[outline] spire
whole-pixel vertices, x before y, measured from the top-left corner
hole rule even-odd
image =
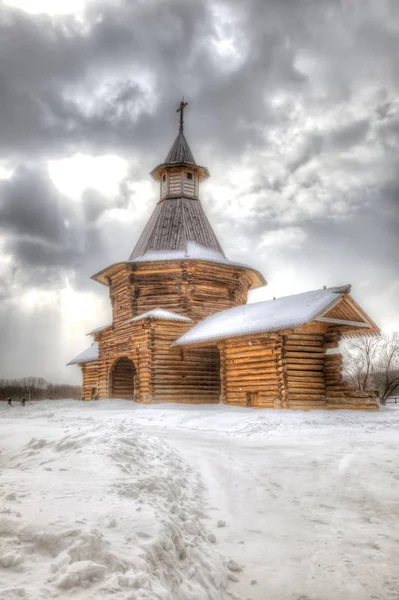
[[[175,111],[180,113],[179,132],[164,162],[156,166],[151,172],[152,177],[158,181],[160,180],[161,176],[164,171],[165,167],[180,165],[191,165],[197,167],[198,171],[199,179],[203,180],[209,177],[209,170],[205,167],[198,166],[191,151],[184,133],[184,110],[188,104],[183,98],[179,106]]]
[[[164,162],[156,167],[151,173],[154,178],[160,182],[160,199],[129,260],[147,260],[156,255],[180,258],[206,257],[210,260],[226,260],[223,250],[205,214],[199,199],[200,181],[210,176],[207,169],[196,164],[184,134],[184,126],[183,113],[187,104],[183,98],[176,112],[180,112],[179,132]]]
[[[196,163],[182,130],[181,129],[167,156],[163,164],[186,163],[196,165]]]

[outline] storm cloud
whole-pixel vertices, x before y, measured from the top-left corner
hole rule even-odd
[[[372,318],[385,329],[398,329],[399,270],[397,266],[399,219],[399,64],[397,60],[399,11],[396,0],[229,0],[221,1],[148,0],[144,2],[99,0],[88,3],[83,15],[37,15],[0,3],[0,165],[10,174],[0,180],[0,317],[3,332],[0,343],[0,375],[49,375],[57,380],[78,377],[63,369],[69,353],[76,353],[88,343],[84,332],[110,318],[106,289],[90,280],[90,275],[113,262],[127,259],[157,199],[157,189],[146,174],[164,159],[177,131],[175,108],[183,95],[189,101],[185,131],[197,162],[209,167],[212,177],[203,188],[204,207],[229,258],[250,263],[263,272],[271,285],[264,295],[280,295],[327,285],[352,283],[354,296],[368,309]],[[96,157],[114,155],[128,162],[128,170],[113,193],[88,185],[77,198],[58,188],[51,176],[50,164],[80,154]],[[74,292],[87,308],[68,310],[64,294]]]

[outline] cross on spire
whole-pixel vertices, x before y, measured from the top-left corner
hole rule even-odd
[[[176,109],[176,112],[180,112],[180,123],[179,132],[182,133],[183,133],[184,126],[184,122],[183,117],[184,109],[187,105],[189,103],[185,102],[184,101],[184,96],[183,98],[178,109]]]

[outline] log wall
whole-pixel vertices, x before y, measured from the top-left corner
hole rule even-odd
[[[248,291],[253,285],[244,268],[227,265],[197,261],[159,261],[161,262],[136,263],[112,276],[110,283],[110,294],[113,306],[114,325],[158,307],[188,316],[197,322],[216,312],[246,303]]]
[[[172,321],[152,320],[147,318],[136,322],[122,324],[116,329],[108,329],[96,334],[96,338],[99,342],[98,379],[98,393],[100,398],[110,398],[135,399],[140,402],[148,403],[157,402],[214,403],[220,401],[220,355],[216,346],[193,349],[184,349],[170,346],[173,342],[184,334],[193,324]]]
[[[223,403],[235,405],[308,410],[313,409],[345,409],[378,410],[378,402],[374,392],[358,392],[342,380],[342,355],[338,353],[331,354],[331,349],[338,347],[342,334],[339,328],[329,328],[327,324],[316,323],[292,331],[268,335],[263,335],[227,340],[219,343],[221,358],[221,396]]]
[[[171,347],[171,344],[190,328],[192,324],[164,321],[152,321],[153,332],[151,373],[152,379],[152,401],[159,402],[208,403],[219,402],[220,394],[220,357],[217,347],[203,347],[195,349],[185,349],[178,347]]]
[[[282,347],[281,340],[277,333],[271,336],[260,336],[254,339],[243,338],[236,340],[227,340],[219,344],[221,355],[221,369],[222,401],[231,405],[267,407],[271,408],[281,406],[282,392]]]
[[[192,327],[191,323],[147,319],[131,323],[118,319],[113,327],[99,332],[94,336],[99,343],[99,360],[82,365],[84,398],[91,398],[94,388],[99,397],[135,398],[140,402],[216,403],[220,401],[231,405],[295,409],[346,409],[379,410],[375,393],[358,391],[342,380],[342,355],[337,351],[342,334],[340,328],[318,323],[291,331],[226,340],[214,346],[191,348],[172,347],[172,343]],[[112,378],[116,367],[117,378]]]
[[[98,394],[98,361],[90,361],[80,365],[81,368],[83,381],[82,386],[82,395],[85,400],[89,400],[93,398],[93,396]]]
[[[293,333],[282,335],[282,352],[284,369],[283,376],[284,383],[283,390],[282,407],[293,409],[326,408],[326,402],[325,389],[323,332],[305,333],[298,331]]]
[[[112,387],[112,369],[118,360],[125,357],[132,361],[136,372],[134,380],[135,385],[134,394],[139,400],[144,401],[146,396],[151,393],[150,384],[151,344],[151,331],[149,325],[143,321],[131,323],[120,323],[118,327],[111,328],[99,333],[95,337],[99,344],[98,377],[98,394],[100,398],[119,397],[114,394]]]

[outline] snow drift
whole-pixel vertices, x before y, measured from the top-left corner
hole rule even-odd
[[[111,423],[106,427],[86,422],[80,423],[79,431],[72,433],[61,424],[24,443],[23,437],[29,434],[29,423],[24,425],[24,433],[17,432],[11,448],[0,454],[2,506],[0,516],[0,564],[1,570],[0,597],[4,600],[19,598],[65,598],[68,592],[75,598],[97,598],[115,594],[118,599],[217,600],[223,597],[227,582],[227,567],[209,540],[198,501],[201,494],[198,482],[188,467],[166,443],[156,438],[146,436],[123,423]]]

